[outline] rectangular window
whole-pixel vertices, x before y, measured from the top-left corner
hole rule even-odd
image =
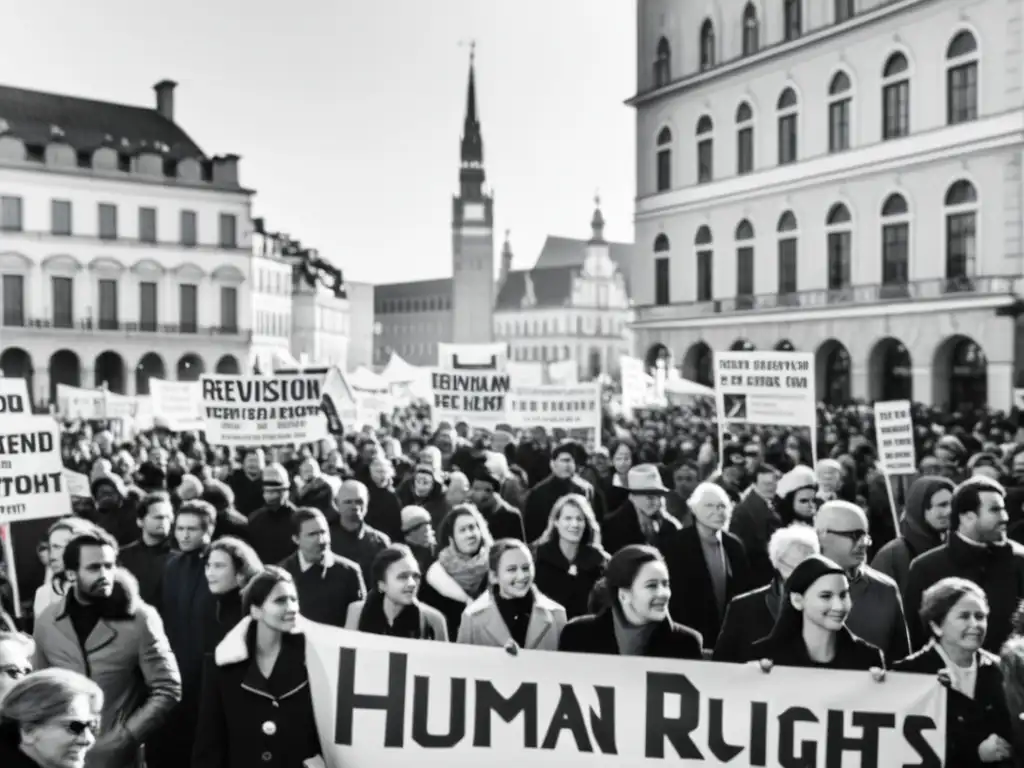
[[[98,230],[100,239],[111,240],[117,239],[118,235],[117,216],[117,209],[116,205],[107,203],[100,203],[98,207]]]
[[[785,0],[784,7],[784,37],[787,42],[799,38],[802,33],[802,13],[801,6],[802,0]]]
[[[158,300],[158,284],[154,282],[140,282],[140,304],[139,327],[142,332],[157,332],[159,307]]]
[[[196,285],[190,284],[183,284],[179,286],[180,315],[179,324],[181,333],[197,333],[198,329],[198,303],[197,299],[198,289]]]
[[[792,237],[779,240],[778,247],[779,269],[778,292],[781,297],[797,293],[797,239]]]
[[[670,261],[668,257],[660,257],[655,260],[655,304],[661,306],[668,305],[670,301],[670,287],[669,283],[670,275]]]
[[[23,230],[22,198],[17,196],[2,196],[0,199],[0,230],[11,232],[15,231],[19,232]]]
[[[737,282],[736,289],[738,309],[749,309],[753,307],[754,284],[754,248],[750,246],[745,246],[737,249]]]
[[[850,146],[850,106],[851,100],[847,98],[836,101],[829,105],[829,153],[834,153],[848,150]]]
[[[236,287],[221,287],[221,331],[225,333],[233,334],[238,332],[238,292]]]
[[[141,207],[138,209],[139,217],[139,233],[138,238],[140,242],[156,244],[158,240],[156,209],[149,207]]]
[[[797,127],[797,114],[789,114],[778,118],[778,161],[780,165],[796,163],[798,146]]]
[[[73,328],[74,320],[73,277],[55,277],[51,278],[53,323],[54,327],[68,329]]]
[[[118,297],[118,284],[116,280],[110,279],[100,279],[98,283],[99,291],[99,330],[117,330],[119,326]]]
[[[24,279],[23,275],[3,275],[2,282],[3,304],[2,310],[3,326],[10,327],[21,327],[25,326]]]
[[[182,210],[180,220],[180,244],[187,247],[195,247],[197,244],[197,216],[195,212],[190,210]]]
[[[839,24],[852,18],[855,13],[855,5],[854,0],[835,0],[834,6],[835,16],[835,23]]]
[[[656,176],[657,192],[669,191],[671,188],[671,150],[667,149],[662,149],[657,152],[657,163]]]
[[[221,213],[219,217],[219,244],[220,248],[233,249],[237,247],[237,217],[233,214]]]
[[[947,279],[961,283],[974,275],[976,252],[976,213],[970,212],[947,215],[946,220],[946,275]]]
[[[753,127],[743,127],[737,133],[737,171],[740,175],[752,172],[754,168],[754,132]]]
[[[969,62],[949,69],[947,73],[947,124],[954,125],[975,120],[978,116],[978,67],[977,62]]]
[[[697,265],[696,300],[699,302],[708,302],[712,300],[713,286],[713,276],[712,269],[713,253],[709,250],[697,252]]]
[[[827,238],[828,260],[828,287],[830,291],[840,291],[849,287],[851,280],[851,245],[852,237],[849,231],[829,233]]]
[[[51,201],[51,234],[62,236],[70,236],[72,233],[72,203],[67,200],[59,200],[55,199]]]
[[[883,260],[882,281],[885,286],[905,286],[908,282],[909,240],[909,224],[905,223],[884,225],[882,230],[883,240]]]
[[[702,139],[697,143],[698,175],[698,183],[705,183],[713,180],[713,142],[709,137],[708,139]]]
[[[883,89],[883,140],[894,139],[909,135],[909,79],[887,85]]]

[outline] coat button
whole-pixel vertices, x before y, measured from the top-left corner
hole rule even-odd
[[[277,731],[277,727],[275,722],[268,720],[262,724],[261,729],[263,733],[267,736],[274,736]]]
[[[271,752],[267,751],[262,753],[261,758],[263,762],[270,762],[273,758]]]

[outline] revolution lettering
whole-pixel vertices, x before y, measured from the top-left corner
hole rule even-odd
[[[319,402],[322,396],[320,379],[311,377],[286,377],[288,378],[202,379],[202,396],[204,401],[216,401],[234,403],[267,403],[311,401]]]
[[[0,476],[0,498],[15,496],[24,496],[54,493],[61,493],[63,488],[63,472],[53,472],[7,476]]]
[[[473,393],[494,393],[507,394],[510,388],[510,376],[502,374],[460,374],[440,373],[434,372],[432,376],[432,388],[436,391],[444,391],[450,393],[466,392]]]
[[[7,456],[49,453],[54,451],[54,441],[52,433],[47,431],[42,431],[33,433],[7,434],[0,434],[0,456]]]

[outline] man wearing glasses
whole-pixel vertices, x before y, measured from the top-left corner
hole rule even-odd
[[[2,702],[9,690],[21,679],[33,671],[32,660],[35,650],[34,641],[26,635],[16,632],[0,631],[0,702]]]
[[[881,649],[887,662],[900,660],[909,655],[910,644],[907,624],[899,591],[895,581],[866,564],[871,541],[866,513],[859,507],[843,500],[832,500],[822,505],[815,516],[814,525],[820,542],[822,555],[832,560],[847,572],[853,606],[845,624],[853,634]]]

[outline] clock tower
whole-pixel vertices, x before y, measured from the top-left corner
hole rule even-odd
[[[452,313],[454,343],[487,343],[492,340],[493,306],[495,291],[495,273],[493,227],[493,197],[484,187],[485,177],[482,134],[477,112],[475,81],[475,50],[471,47],[466,107],[460,152],[459,194],[453,198],[453,214],[452,223],[453,245]]]

